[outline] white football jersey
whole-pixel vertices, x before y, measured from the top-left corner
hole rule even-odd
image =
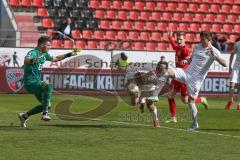
[[[193,77],[201,79],[204,79],[206,76],[209,70],[209,69],[214,61],[214,59],[209,49],[202,46],[202,44],[198,44],[194,47],[192,55],[192,61],[189,66],[185,71],[186,72]],[[213,50],[216,54],[216,56],[221,58],[222,57],[220,51],[219,51],[214,47],[212,45]]]
[[[233,67],[234,71],[236,68],[238,70],[240,67],[240,41],[239,41],[235,43],[234,46],[233,53],[236,54],[237,54]]]

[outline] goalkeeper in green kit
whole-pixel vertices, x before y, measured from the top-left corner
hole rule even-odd
[[[52,85],[47,83],[48,82],[41,81],[41,72],[43,64],[47,61],[57,62],[69,57],[77,55],[78,52],[80,52],[80,49],[76,49],[69,53],[68,53],[54,57],[51,56],[48,52],[51,47],[51,40],[48,36],[43,36],[38,39],[38,43],[36,48],[28,52],[29,53],[25,56],[24,63],[24,87],[29,93],[34,94],[40,103],[40,104],[36,106],[27,112],[25,113],[20,113],[19,115],[20,123],[22,127],[26,127],[26,122],[30,116],[37,114],[42,112],[42,120],[47,121],[51,120],[50,115],[49,117],[48,110],[50,109],[51,105],[51,93],[53,89]]]

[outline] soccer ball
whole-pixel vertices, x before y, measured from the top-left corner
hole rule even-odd
[[[136,84],[132,83],[131,82],[128,86],[128,89],[130,93],[135,93],[139,92],[139,88]]]

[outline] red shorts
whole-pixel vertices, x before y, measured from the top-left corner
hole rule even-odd
[[[181,96],[188,96],[187,89],[185,84],[176,80],[172,80],[171,82],[171,86],[175,89],[174,90],[176,93],[180,91],[181,89]]]

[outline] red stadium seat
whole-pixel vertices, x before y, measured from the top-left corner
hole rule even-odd
[[[105,39],[110,40],[115,40],[115,35],[116,37],[115,31],[106,31],[105,35]]]
[[[118,0],[114,0],[112,3],[112,8],[118,10],[120,10],[122,7],[122,1]]]
[[[135,21],[134,28],[134,29],[139,30],[140,30],[140,31],[144,29],[144,23],[141,21]]]
[[[120,30],[122,26],[121,21],[112,21],[111,29],[113,29]]]
[[[167,33],[163,33],[162,35],[162,39],[160,40],[165,41],[169,41],[169,39]]]
[[[44,7],[44,5],[43,0],[33,0],[32,6],[37,7]]]
[[[191,23],[189,28],[191,32],[199,32],[200,31],[200,27],[199,24],[193,23]]]
[[[60,40],[52,40],[52,48],[62,48],[62,41]]]
[[[101,8],[106,9],[110,9],[111,7],[111,1],[107,0],[102,0],[101,3]]]
[[[189,42],[194,42],[195,40],[195,34],[191,33],[187,33],[185,37],[186,41]]]
[[[125,1],[127,0],[123,1],[123,9],[130,10],[134,9],[133,8],[133,2],[131,1]]]
[[[166,43],[158,43],[157,46],[157,50],[162,51],[166,51],[168,47]]]
[[[201,31],[210,31],[211,30],[211,26],[208,24],[201,24]]]
[[[166,6],[165,2],[157,2],[157,7],[156,5],[155,10],[162,11],[166,11]]]
[[[145,4],[144,2],[140,1],[135,1],[134,7],[135,5],[135,10],[140,10],[140,11],[144,10]]]
[[[193,21],[194,17],[194,15],[190,13],[184,13],[184,17],[183,15],[184,19],[184,21],[189,22]]]
[[[231,33],[233,28],[233,26],[228,24],[224,24],[223,27],[222,31],[227,33]]]
[[[209,12],[209,5],[207,4],[200,4],[199,8],[199,12],[204,12],[205,13]]]
[[[76,39],[80,39],[81,37],[81,35],[80,30],[76,29],[75,29],[73,30],[72,31],[72,38]]]
[[[240,25],[238,24],[236,25],[234,25],[234,27],[233,32],[238,33],[240,33]]]
[[[128,39],[133,40],[138,40],[139,37],[138,34],[139,36],[138,32],[133,31],[129,31],[128,35]]]
[[[232,11],[231,12],[235,14],[240,14],[240,6],[238,5],[233,5],[232,7]]]
[[[198,12],[198,4],[192,3],[190,3],[189,6],[188,11],[191,12]]]
[[[50,29],[52,29],[54,26],[52,19],[48,18],[43,18],[42,20],[42,24],[43,28]]]
[[[221,32],[221,25],[219,24],[212,24],[211,31],[212,32],[218,33]]]
[[[183,17],[184,16],[180,13],[174,13],[173,15],[173,19],[171,20],[181,22]]]
[[[179,25],[178,30],[184,32],[188,32],[188,26],[189,28],[188,23],[179,23]]]
[[[177,31],[178,29],[178,23],[169,23],[168,26],[168,30],[171,31]]]
[[[229,5],[222,5],[221,10],[222,13],[226,13],[226,14],[230,13],[231,9],[231,6]]]
[[[135,42],[134,45],[134,50],[144,50],[144,42]]]
[[[154,41],[160,41],[161,37],[161,33],[159,32],[152,32],[151,35],[151,40]]]
[[[30,0],[21,0],[21,6],[26,7],[31,7],[32,3],[32,1]],[[39,16],[39,15],[38,14],[38,16]]]
[[[239,35],[230,35],[229,38],[230,43],[235,43],[236,39],[239,38]]]
[[[226,20],[226,16],[222,14],[217,14],[217,16],[215,22],[224,23],[225,23]]]
[[[140,19],[141,20],[148,21],[149,19],[149,12],[142,12],[144,11],[140,12],[139,20]]]
[[[160,12],[152,12],[151,15],[151,20],[158,21],[160,21],[160,16],[161,18]]]
[[[166,10],[169,11],[176,11],[177,9],[177,3],[173,3],[169,2],[168,1]]]
[[[97,41],[88,41],[87,44],[87,48],[90,49],[97,49],[98,47]]]
[[[186,12],[188,8],[188,7],[187,3],[178,3],[177,10],[179,12]]]
[[[150,35],[149,32],[140,32],[140,40],[147,41],[151,40],[150,39]]]
[[[76,45],[75,43],[76,46],[74,47],[84,49],[86,48],[86,42],[83,40],[80,40],[76,41]]]
[[[155,7],[156,3],[154,2],[148,2],[147,0],[145,9],[149,11],[154,11],[155,9]]]
[[[132,21],[124,21],[123,24],[123,29],[128,30],[132,30],[133,26]]]
[[[91,30],[83,30],[82,33],[82,38],[85,39],[92,39],[93,34]]]
[[[210,9],[210,11],[214,13],[218,13],[220,9],[219,5],[215,4],[211,4]]]
[[[198,13],[194,15],[196,16],[195,17],[194,21],[199,22],[203,22],[204,18],[204,14]]]
[[[95,30],[94,33],[94,39],[96,39],[100,40],[104,39],[104,31],[100,30]]]
[[[207,22],[211,22],[211,23],[215,21],[215,15],[213,14],[206,14],[205,21]]]
[[[99,5],[99,0],[90,0],[89,4],[90,8],[97,9],[99,8],[100,4]]]
[[[107,48],[108,44],[108,41],[99,41],[99,49],[107,49],[108,47]]]
[[[156,26],[155,22],[146,22],[145,30],[152,31],[154,31]]]
[[[151,51],[155,51],[157,46],[157,44],[153,42],[147,42],[146,45],[146,50]]]
[[[163,11],[161,20],[166,21],[171,21],[172,19],[172,13],[166,12],[164,12]]]
[[[102,19],[104,19],[105,15],[105,11],[103,10],[96,10],[95,13],[95,18]]]
[[[42,17],[47,17],[48,15],[48,9],[46,8],[38,8],[37,11],[37,16]]]
[[[235,0],[225,0],[224,3],[227,4],[231,4],[231,5],[235,3]]]
[[[215,1],[213,0],[204,0],[203,2],[211,4]]]
[[[115,19],[116,17],[116,11],[112,10],[107,10],[106,13],[106,18],[109,19]]]
[[[126,40],[127,38],[127,33],[123,31],[118,31],[117,34],[117,39],[120,40]]]
[[[103,29],[109,29],[110,27],[110,22],[107,20],[101,20],[100,23],[100,28]]]
[[[226,3],[225,2],[225,0],[215,0],[215,3],[222,4]]]
[[[130,11],[129,14],[129,19],[132,20],[137,20],[138,18],[138,14],[140,14],[136,11]]]
[[[160,31],[166,31],[167,30],[167,26],[166,23],[162,22],[158,22],[157,25],[157,30]]]
[[[64,48],[73,48],[73,41],[69,40],[64,40],[63,45]]]
[[[9,0],[9,4],[13,7],[19,7],[20,5],[20,0]]]
[[[125,20],[127,19],[127,12],[125,11],[118,11],[118,19]]]
[[[235,15],[228,15],[227,18],[226,22],[227,21],[229,23],[236,23],[237,19]]]

